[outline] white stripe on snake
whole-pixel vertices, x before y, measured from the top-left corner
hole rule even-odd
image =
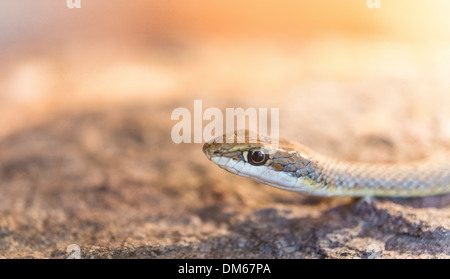
[[[222,168],[232,173],[259,181],[282,189],[326,196],[378,196],[401,197],[426,196],[450,192],[450,157],[443,155],[424,161],[419,161],[396,164],[386,164],[351,162],[340,160],[323,155],[302,145],[280,138],[278,144],[271,144],[271,138],[244,130],[239,133],[235,131],[216,138],[204,144],[203,150],[208,158]]]

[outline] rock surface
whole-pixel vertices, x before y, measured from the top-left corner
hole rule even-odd
[[[32,127],[25,128],[0,139],[0,255],[5,258],[65,258],[78,255],[84,258],[450,258],[450,195],[408,199],[381,199],[325,198],[298,194],[280,190],[227,173],[210,163],[202,153],[200,144],[173,144],[169,134],[174,122],[169,120],[173,104],[135,106],[100,110],[58,116],[51,121]],[[191,106],[188,99],[183,105]]]
[[[368,162],[399,162],[418,159],[443,148],[450,149],[450,60],[448,12],[440,1],[383,1],[382,9],[370,9],[363,0],[345,6],[337,1],[288,1],[282,4],[274,1],[240,1],[238,10],[234,1],[138,1],[82,1],[82,9],[69,9],[63,1],[20,0],[0,2],[0,139],[0,257],[7,258],[396,258],[450,258],[450,195],[409,199],[381,199],[323,198],[284,191],[227,173],[207,160],[199,144],[174,144],[171,139],[171,112],[178,107],[186,107],[192,112],[194,100],[203,100],[203,109],[217,107],[224,113],[226,108],[279,108],[280,136],[297,141],[320,152],[343,159]]]

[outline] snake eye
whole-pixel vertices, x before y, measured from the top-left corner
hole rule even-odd
[[[269,157],[269,155],[259,150],[248,151],[247,158],[248,162],[253,165],[256,166],[264,165],[267,161]]]

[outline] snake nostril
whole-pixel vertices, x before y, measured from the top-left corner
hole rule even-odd
[[[216,149],[214,145],[214,144],[209,143],[205,143],[202,149],[205,155],[210,159],[215,155],[219,154],[219,150]]]

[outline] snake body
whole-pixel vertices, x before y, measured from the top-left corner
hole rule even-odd
[[[204,144],[203,150],[208,158],[222,168],[232,173],[259,181],[282,189],[326,196],[378,196],[401,197],[426,196],[450,192],[450,157],[443,155],[424,161],[420,161],[397,164],[378,164],[344,161],[326,156],[300,144],[281,138],[274,144],[272,139],[247,130],[239,130],[216,138]]]

